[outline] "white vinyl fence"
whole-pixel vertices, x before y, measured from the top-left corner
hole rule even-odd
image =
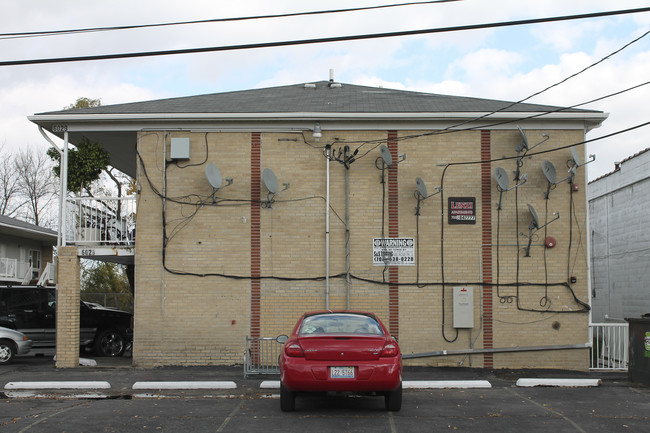
[[[590,370],[615,370],[624,371],[628,369],[628,323],[592,323],[590,326],[590,340],[592,344],[590,351]]]

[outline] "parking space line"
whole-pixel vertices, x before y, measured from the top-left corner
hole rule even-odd
[[[233,418],[243,405],[243,401],[241,401],[226,418],[216,431],[218,432],[222,432],[228,424],[232,418]]]
[[[530,397],[525,397],[520,394],[513,389],[510,388],[506,388],[507,391],[512,393],[519,397],[524,401],[526,401],[535,405],[547,412],[548,412],[563,419],[581,433],[588,433],[583,429],[575,422],[562,413],[557,410],[550,409],[550,408],[543,405],[535,401]]]

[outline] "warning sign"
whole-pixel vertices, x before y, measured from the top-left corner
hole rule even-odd
[[[373,238],[373,266],[415,266],[415,243],[414,238]]]

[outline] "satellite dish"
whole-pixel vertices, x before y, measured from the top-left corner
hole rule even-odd
[[[557,176],[556,171],[554,166],[550,161],[546,160],[542,162],[542,170],[544,175],[550,184],[556,184]]]
[[[208,163],[206,167],[205,172],[206,177],[213,189],[217,189],[221,188],[222,184],[222,176],[220,171],[218,167],[212,163]]]
[[[428,194],[426,186],[424,182],[420,177],[416,177],[417,192],[422,198],[426,198]]]
[[[532,205],[528,204],[527,205],[532,218],[532,220],[529,228],[533,229],[537,228],[538,229],[540,228],[539,221],[539,219],[536,211]]]
[[[393,162],[392,157],[392,156],[389,150],[385,145],[381,145],[380,148],[381,156],[385,165],[387,166],[391,166]]]
[[[494,177],[498,185],[501,190],[508,190],[509,186],[509,181],[507,173],[502,167],[496,167],[494,171]]]
[[[524,149],[528,150],[529,146],[528,140],[526,135],[520,126],[517,126],[518,129],[522,138],[522,140],[519,146],[518,147],[518,151],[524,150]]]
[[[265,186],[269,192],[273,194],[277,193],[278,188],[278,184],[277,179],[273,171],[269,168],[265,168],[262,173],[262,179]]]
[[[572,156],[574,162],[576,167],[582,166],[581,165],[580,158],[578,154],[578,153],[574,147],[571,147],[570,149]]]

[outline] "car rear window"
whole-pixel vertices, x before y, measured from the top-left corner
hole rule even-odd
[[[382,335],[384,334],[380,325],[374,318],[365,315],[353,314],[335,314],[322,314],[310,316],[304,318],[299,331],[299,335],[324,334],[359,334]]]

